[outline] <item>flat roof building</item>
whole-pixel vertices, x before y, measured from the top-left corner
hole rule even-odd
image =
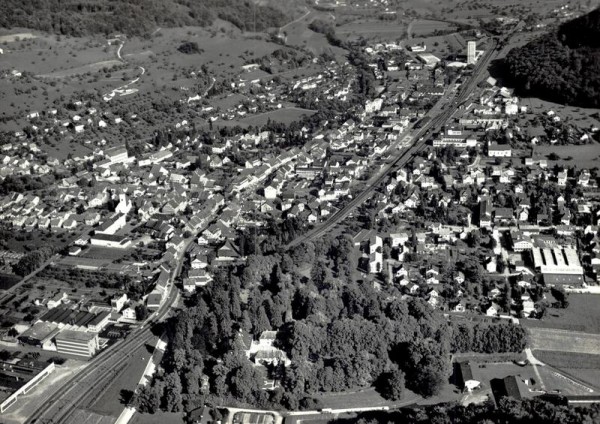
[[[47,376],[55,370],[55,363],[44,363],[36,361],[25,360],[21,360],[15,364],[4,362],[0,362],[0,413],[4,413],[12,405],[16,402],[19,394],[26,394],[30,391]]]
[[[92,357],[97,351],[99,347],[98,333],[69,330],[64,330],[55,337],[56,344],[58,352],[72,355],[87,358]]]
[[[580,262],[576,249],[570,248],[555,247],[551,248],[534,248],[532,251],[535,268],[543,275],[544,281],[547,285],[555,285],[559,284],[576,285],[583,283],[583,268]]]
[[[427,68],[428,67],[432,68],[435,67],[438,63],[442,62],[440,61],[442,60],[432,54],[428,53],[422,53],[417,56],[419,60],[421,60]]]

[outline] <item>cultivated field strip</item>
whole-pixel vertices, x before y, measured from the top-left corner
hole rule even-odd
[[[594,354],[600,355],[600,334],[595,334],[556,329],[538,328],[529,328],[529,337],[531,348],[535,350],[540,350]]]

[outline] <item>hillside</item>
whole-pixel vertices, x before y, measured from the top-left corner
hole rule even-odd
[[[280,26],[290,19],[281,9],[262,3],[254,8],[252,2],[247,0],[59,0],[1,0],[0,5],[0,28],[22,27],[46,31],[58,34],[78,36],[97,34],[125,33],[131,35],[142,35],[152,31],[157,27],[174,27],[190,25],[208,26],[217,18],[231,22],[242,30],[253,30],[256,16],[256,29],[260,31],[270,27]]]
[[[521,95],[533,96],[560,103],[585,107],[600,107],[600,8],[588,14],[563,24],[557,29],[521,47],[511,50],[505,60],[506,70],[511,81]]]

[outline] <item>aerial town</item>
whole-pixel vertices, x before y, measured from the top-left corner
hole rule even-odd
[[[179,14],[130,29],[83,6],[68,27],[37,27],[17,14],[0,22],[0,89],[5,102],[0,115],[0,421],[10,423],[242,423],[246,424],[430,422],[457,416],[455,423],[514,422],[570,423],[600,421],[600,91],[598,81],[564,87],[568,78],[585,77],[591,62],[578,56],[561,77],[563,92],[538,75],[524,83],[519,79],[533,60],[547,60],[528,56],[564,41],[569,55],[600,55],[599,45],[573,48],[571,27],[598,30],[600,11],[593,2],[550,2],[541,10],[519,3],[505,10],[493,3],[430,6],[387,0],[332,2],[287,0],[289,16],[266,0],[194,10],[184,19],[217,19],[176,24]],[[176,0],[174,8],[193,7]]]

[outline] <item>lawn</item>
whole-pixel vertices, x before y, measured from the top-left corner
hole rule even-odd
[[[266,125],[269,120],[276,122],[287,124],[301,120],[303,117],[313,115],[316,111],[293,107],[288,108],[284,108],[271,111],[246,117],[239,121],[243,124],[257,126],[261,126]]]
[[[535,327],[552,328],[583,332],[600,334],[600,312],[599,303],[600,297],[596,295],[584,294],[570,294],[568,298],[570,306],[566,309],[548,309],[545,317],[541,320],[522,320],[522,324],[526,327],[532,328]]]
[[[91,246],[83,252],[79,257],[83,257],[93,259],[107,260],[114,261],[122,258],[132,251],[129,249],[118,249],[108,248],[96,246]]]
[[[160,411],[154,414],[144,414],[136,413],[130,422],[133,424],[180,424],[184,422],[184,418],[183,413],[169,413]]]
[[[366,407],[388,406],[392,407],[397,406],[403,406],[419,402],[423,398],[406,389],[401,400],[396,402],[386,400],[377,393],[374,388],[366,388],[345,392],[320,393],[315,397],[322,402],[324,408],[340,409],[351,407],[355,408]]]

